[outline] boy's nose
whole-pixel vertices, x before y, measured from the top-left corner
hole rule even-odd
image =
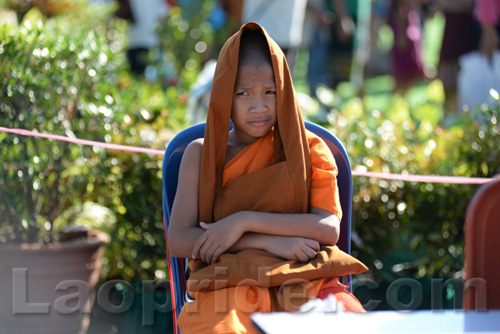
[[[256,113],[254,112],[259,112],[264,111],[267,109],[267,105],[262,97],[254,97],[252,100],[250,111]]]

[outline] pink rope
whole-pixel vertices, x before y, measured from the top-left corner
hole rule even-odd
[[[363,172],[352,171],[352,176],[361,176],[385,179],[406,181],[413,182],[439,183],[462,184],[482,184],[495,180],[492,178],[477,178],[467,177],[445,176],[406,175],[389,173]],[[78,144],[101,147],[101,148],[148,154],[157,155],[164,155],[164,151],[137,147],[114,144],[110,144],[94,141],[67,137],[58,135],[44,134],[22,129],[15,129],[0,127],[0,132],[4,132],[27,136],[39,137],[69,142]]]
[[[69,142],[73,143],[91,146],[95,146],[107,149],[119,150],[123,151],[140,153],[156,155],[164,155],[164,151],[151,149],[128,146],[115,144],[109,144],[95,141],[78,139],[76,138],[71,138],[64,136],[48,134],[39,133],[28,130],[20,129],[15,129],[0,127],[0,131],[5,132],[12,133],[20,135],[38,137],[57,140]]]
[[[489,182],[495,180],[492,178],[480,178],[468,177],[446,176],[417,175],[407,175],[388,173],[362,172],[352,171],[352,176],[361,176],[379,178],[394,180],[397,180],[413,182],[439,183],[462,184],[481,184]]]

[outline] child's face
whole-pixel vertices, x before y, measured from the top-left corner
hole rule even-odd
[[[231,116],[234,126],[234,132],[238,141],[242,144],[249,144],[267,133],[276,124],[276,90],[273,69],[269,64],[264,64],[260,65],[244,65],[238,69],[237,77],[233,95]]]

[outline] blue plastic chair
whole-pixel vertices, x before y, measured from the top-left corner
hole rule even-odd
[[[328,146],[335,158],[338,169],[338,175],[337,179],[343,216],[341,222],[341,231],[337,245],[343,251],[350,255],[352,194],[352,176],[350,162],[346,151],[343,145],[336,136],[321,126],[306,121],[305,124],[307,129],[322,138]],[[163,202],[165,235],[167,242],[167,255],[168,253],[168,239],[167,234],[170,216],[178,182],[178,172],[183,153],[188,144],[194,140],[204,136],[205,127],[205,123],[200,123],[192,126],[178,133],[168,145],[165,152],[163,163]],[[172,303],[174,318],[174,332],[179,333],[177,325],[177,318],[186,300],[187,264],[187,259],[181,258],[175,258],[168,255],[168,259],[171,293],[173,292]],[[346,276],[341,278],[342,283],[349,286],[350,280],[350,276]]]

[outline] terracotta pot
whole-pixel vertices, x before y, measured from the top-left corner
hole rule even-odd
[[[36,244],[12,244],[0,245],[0,333],[16,334],[21,333],[48,333],[52,334],[61,333],[86,333],[88,326],[94,298],[94,288],[99,278],[101,266],[102,246],[109,238],[105,235],[98,234],[92,237],[79,239],[69,242],[44,245]]]

